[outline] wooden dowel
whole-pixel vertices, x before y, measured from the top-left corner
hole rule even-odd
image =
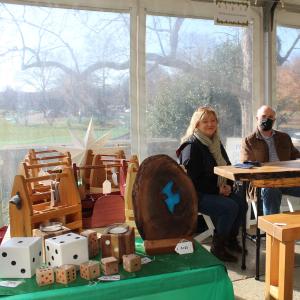
[[[76,170],[92,169],[102,169],[114,167],[122,167],[122,165],[120,164],[104,165],[94,165],[78,166],[74,166],[74,165],[73,163],[74,168],[78,169]]]
[[[67,177],[68,175],[69,174],[61,173],[57,173],[57,174],[41,176],[37,177],[27,178],[24,180],[28,183],[41,181],[48,180],[52,180],[59,179],[63,177]]]
[[[54,159],[65,158],[69,158],[69,156],[67,155],[59,155],[57,156],[48,156],[36,158],[33,158],[33,160],[49,160]]]
[[[47,163],[39,164],[26,165],[27,168],[30,169],[40,168],[49,167],[64,165],[68,165],[68,163],[67,162],[63,162],[60,161],[58,162]]]
[[[36,154],[52,153],[55,153],[59,151],[55,150],[47,150],[37,151],[33,150],[33,153]]]

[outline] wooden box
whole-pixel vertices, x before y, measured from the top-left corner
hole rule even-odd
[[[122,261],[122,257],[127,254],[131,254],[135,252],[135,239],[134,228],[130,227],[129,227],[127,231],[125,233],[117,234],[113,234],[109,233],[101,235],[101,243],[102,257],[108,257],[112,256],[116,258],[120,261]]]

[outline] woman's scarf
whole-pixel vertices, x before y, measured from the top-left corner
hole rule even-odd
[[[208,147],[208,148],[210,152],[213,156],[218,166],[225,166],[228,164],[227,163],[224,158],[221,151],[221,144],[218,130],[217,130],[212,139],[211,139],[203,134],[200,130],[196,128],[194,132],[195,137],[203,144]],[[225,177],[218,176],[218,187],[225,185],[227,181]]]

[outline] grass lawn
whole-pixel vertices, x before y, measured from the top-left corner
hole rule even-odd
[[[70,131],[83,140],[87,130],[88,124],[80,124],[68,125],[67,122],[57,124],[52,126],[48,124],[39,124],[27,126],[8,122],[5,120],[0,120],[0,148],[15,146],[37,144],[41,145],[66,144],[72,144],[72,138],[70,134]],[[97,139],[107,132],[111,132],[113,138],[118,138],[129,133],[129,129],[124,126],[106,128],[94,125],[94,131]]]

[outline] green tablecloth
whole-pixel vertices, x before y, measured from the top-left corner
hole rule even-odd
[[[228,276],[224,265],[197,243],[195,243],[195,250],[193,254],[181,255],[175,254],[159,255],[152,257],[153,261],[149,264],[143,265],[141,271],[134,273],[128,273],[121,268],[120,272],[121,280],[116,282],[90,282],[81,278],[78,273],[76,281],[66,286],[61,284],[57,284],[41,287],[36,284],[35,277],[23,280],[24,282],[16,288],[8,288],[0,287],[0,292],[1,300],[6,299],[12,300],[17,299],[59,299],[59,300],[71,298],[73,300],[90,298],[108,300],[117,299],[155,299],[192,299],[234,299],[232,284]],[[143,255],[143,249],[141,240],[138,240],[136,244],[137,253]]]

